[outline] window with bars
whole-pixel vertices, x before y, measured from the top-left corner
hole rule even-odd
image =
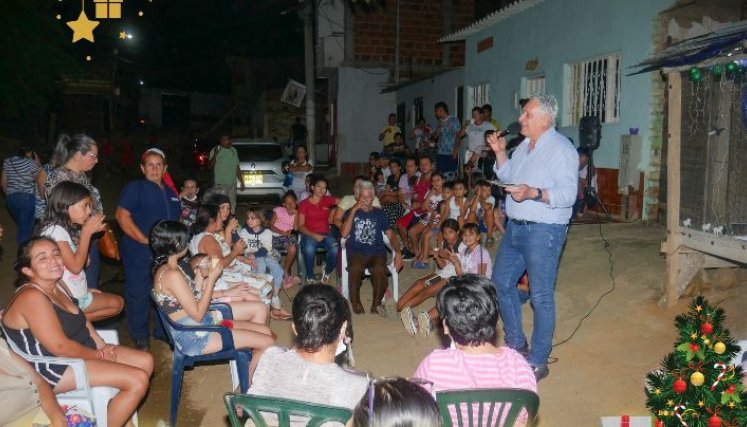
[[[470,87],[470,103],[471,101],[470,109],[478,106],[482,106],[490,103],[490,83],[486,82]]]
[[[545,76],[539,76],[532,78],[526,78],[524,83],[524,88],[523,97],[526,98],[533,95],[537,95],[545,93]]]
[[[581,118],[585,116],[597,116],[602,123],[616,123],[619,119],[620,91],[620,79],[621,55],[617,53],[567,65],[567,73],[565,85],[565,95],[564,110],[562,126],[577,126]]]

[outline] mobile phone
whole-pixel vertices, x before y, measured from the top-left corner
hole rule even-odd
[[[435,276],[425,281],[425,286],[428,287],[434,284],[440,280],[441,279],[440,276]]]

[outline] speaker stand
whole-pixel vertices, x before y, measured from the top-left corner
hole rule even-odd
[[[593,180],[592,171],[596,172],[593,166],[593,149],[590,149],[588,154],[587,173],[587,177],[585,186],[584,191],[584,203],[586,203],[586,198],[591,198],[591,200],[595,201],[597,205],[601,207],[608,221],[611,222],[611,217],[608,210],[606,206],[599,196],[597,191],[593,186]]]

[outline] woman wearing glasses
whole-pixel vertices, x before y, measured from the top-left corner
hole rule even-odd
[[[61,182],[70,181],[83,185],[91,194],[91,205],[92,215],[104,213],[99,190],[91,184],[88,174],[98,162],[98,147],[96,141],[89,136],[81,133],[70,136],[63,133],[59,138],[50,163],[57,166],[49,171],[44,187],[45,194],[47,198],[55,186]],[[100,254],[98,248],[98,236],[91,240],[89,247],[89,261],[85,269],[88,288],[98,288],[100,272]]]

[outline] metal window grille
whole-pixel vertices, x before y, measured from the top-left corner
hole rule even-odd
[[[471,89],[472,94],[471,99],[471,105],[470,109],[478,106],[482,106],[490,103],[490,82],[474,85]]]
[[[620,73],[621,59],[620,54],[614,54],[568,65],[566,87],[565,112],[563,119],[563,126],[577,126],[582,116],[597,116],[602,123],[616,123],[619,119],[620,81]]]
[[[423,97],[418,97],[413,100],[413,110],[412,125],[413,127],[417,126],[418,121],[421,117],[425,117],[424,114],[424,102]]]
[[[524,96],[527,97],[531,96],[545,93],[545,76],[539,77],[526,79],[525,83],[524,92]]]

